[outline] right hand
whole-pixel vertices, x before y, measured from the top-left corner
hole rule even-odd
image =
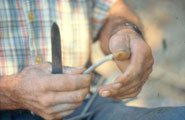
[[[32,111],[36,114],[44,118],[45,119],[60,119],[65,117],[73,113],[74,110],[81,105],[84,99],[88,93],[92,78],[91,74],[83,75],[79,74],[85,70],[83,69],[74,69],[67,72],[72,74],[51,74],[51,65],[48,63],[44,63],[26,68],[20,73],[15,77],[16,81],[9,92],[10,95],[12,99],[13,100],[18,103],[23,107],[21,108],[27,109]]]

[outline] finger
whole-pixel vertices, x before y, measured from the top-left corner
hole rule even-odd
[[[82,102],[85,98],[89,91],[89,88],[83,88],[85,89],[75,90],[77,91],[66,92],[62,92],[48,93],[48,94],[43,96],[39,98],[39,104],[44,107],[49,107],[54,106],[58,104],[68,104],[73,103],[71,104],[78,103]]]
[[[52,106],[44,110],[46,111],[43,111],[47,114],[56,114],[62,112],[69,111],[70,110],[74,110],[79,107],[81,106],[82,102],[81,103],[77,103],[65,104],[58,104],[54,106]]]
[[[98,90],[98,91],[100,95],[100,96],[104,97],[115,96],[118,94],[128,92],[131,88],[131,91],[137,90],[138,89],[137,86],[142,86],[151,72],[152,72],[152,69],[149,69],[143,76],[141,79],[142,80],[138,80],[139,78],[135,80],[129,84],[128,84],[125,86],[124,86],[120,83],[116,83],[108,85],[101,86]]]
[[[30,67],[33,68],[37,68],[42,70],[47,73],[51,73],[52,69],[51,64],[50,62],[46,62],[39,64],[38,64]]]
[[[97,91],[98,91],[99,95],[103,97],[108,97],[112,94],[114,93],[112,92],[118,92],[116,91],[111,91],[112,86],[110,85],[103,85],[105,86],[100,86]]]
[[[130,44],[128,35],[123,35],[123,31],[124,32],[126,31],[122,30],[118,32],[111,37],[109,41],[109,46],[110,50],[113,54],[119,52],[120,51],[124,51],[129,52],[130,50]]]
[[[146,54],[148,51],[151,52],[150,48],[147,45],[141,38],[136,36],[137,37],[133,37],[133,35],[129,35],[130,43],[130,48],[131,54],[130,63],[125,72],[125,67],[123,70],[124,63],[121,61],[116,61],[117,64],[121,71],[124,72],[125,75],[121,76],[124,78],[125,76],[125,80],[128,76],[132,77],[134,75],[138,75],[142,74],[142,70],[145,65],[146,58],[148,58],[147,54]],[[129,78],[127,79],[128,81],[129,79]]]
[[[46,113],[41,110],[37,109],[33,109],[35,110],[33,112],[37,115],[41,117],[46,120],[48,119],[52,120],[51,115],[50,115]]]
[[[119,93],[125,93],[123,94],[127,93],[131,93],[128,91],[134,91],[132,92],[136,91],[141,87],[142,87],[148,77],[151,72],[151,70],[149,70],[140,78],[135,79],[134,81],[126,85],[127,86],[122,85],[121,89],[119,89]],[[118,84],[117,82],[116,84]]]
[[[89,91],[89,88],[83,88],[85,89],[75,90],[77,91],[68,92],[58,93],[55,98],[54,101],[59,104],[60,103],[78,103],[83,101],[87,95]]]
[[[152,69],[148,69],[150,70],[147,70],[145,74],[143,76],[139,83],[134,85],[130,87],[127,88],[129,89],[123,89],[125,88],[120,89],[120,92],[123,94],[121,95],[126,95],[132,93],[133,91],[133,93],[138,91],[143,85],[146,81],[149,76],[149,75],[152,71]]]
[[[38,111],[36,112],[37,114],[38,115],[45,119],[46,120],[52,120],[61,119],[73,113],[75,111],[73,110],[68,110],[70,111],[66,111],[55,114],[48,114],[44,112]]]
[[[106,97],[115,95],[119,93],[119,89],[122,88],[122,90],[126,91],[131,88],[139,84],[140,84],[141,81],[140,80],[142,76],[132,75],[127,74],[127,77],[123,76],[126,74],[122,74],[124,75],[118,77],[113,84],[102,86],[100,87],[98,91],[99,91],[99,93],[102,97]],[[127,69],[131,69],[133,68],[129,68]]]
[[[124,96],[135,93],[135,92],[140,91],[140,88],[141,90],[143,85],[147,79],[149,75],[152,71],[152,69],[149,69],[145,74],[145,76],[144,74],[141,80],[140,84],[136,84],[134,87],[134,85],[128,89],[126,91],[124,88],[120,89],[120,93],[119,96]],[[112,97],[118,97],[116,95]]]
[[[112,96],[111,97],[115,98],[119,97],[123,97],[128,95],[133,94],[139,91],[141,91],[141,89],[142,85],[140,84],[141,85],[137,85],[131,88],[126,91],[121,89],[119,94]]]
[[[99,88],[99,94],[103,97],[115,96],[116,95],[122,93],[120,92],[124,92],[138,85],[140,82],[139,80],[136,80],[126,86],[124,86],[120,83],[113,84],[104,86],[101,86],[101,88]],[[109,95],[108,93],[109,91]]]
[[[151,68],[149,68],[146,72],[146,73],[143,77],[141,81],[142,81],[143,85],[145,83],[151,73],[152,73],[153,69]]]
[[[81,106],[82,102],[78,103],[73,104],[75,103],[67,104],[59,104],[51,108],[51,111],[53,111],[53,113],[57,113],[66,111],[70,110],[74,110]]]
[[[54,114],[53,120],[60,119],[61,120],[61,119],[70,115],[74,112],[74,110],[70,110],[68,111],[62,112],[55,115]]]
[[[84,88],[89,87],[92,81],[92,76],[91,74],[81,75],[76,75],[60,74],[56,74],[54,75],[50,75],[49,77],[47,76],[48,81],[47,82],[46,81],[44,86],[45,86],[47,91],[59,91],[57,92],[66,91],[72,91]]]
[[[133,48],[131,48],[132,55],[131,56],[130,63],[127,68],[126,71],[124,68],[124,73],[116,79],[116,82],[123,82],[123,84],[129,84],[127,83],[132,82],[130,81],[135,79],[133,78],[140,77],[141,77],[143,73],[143,67],[145,67],[144,64],[145,66],[145,61],[144,56],[146,56],[141,53],[137,51],[140,51],[140,47],[134,48],[134,47],[136,47],[135,45]],[[116,61],[117,64],[120,69],[122,70],[122,67],[124,63],[125,62]]]
[[[115,83],[119,82],[123,84],[125,86],[134,81],[135,79],[140,78],[142,77],[143,73],[143,68],[142,70],[143,64],[143,60],[142,60],[138,57],[133,57],[132,55],[131,59],[132,59],[130,63],[127,68],[123,74],[116,78]],[[122,64],[121,61],[120,63]],[[122,66],[121,64],[120,66]],[[120,69],[122,69],[121,67]]]
[[[97,91],[98,91],[99,95],[103,97],[108,97],[119,93],[119,89],[123,86],[122,85],[121,83],[116,83],[118,84],[112,84],[100,86]]]
[[[84,67],[76,67],[78,68],[70,67],[65,67],[63,68],[64,72],[64,73],[69,74],[81,74],[87,69]]]
[[[145,65],[143,66],[147,66],[145,68],[146,70],[154,68],[153,67],[154,61],[153,56],[151,56],[145,60]]]
[[[142,89],[139,90],[139,91],[132,93],[130,93],[127,95],[119,97],[115,97],[115,99],[117,99],[121,100],[135,97],[139,94]]]

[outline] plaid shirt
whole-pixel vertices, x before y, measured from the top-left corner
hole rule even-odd
[[[91,39],[96,36],[100,29],[107,16],[108,11],[111,6],[116,0],[50,0],[0,0],[0,76],[7,75],[15,74],[21,71],[26,67],[31,65],[38,64],[45,61],[51,61],[51,40],[50,35],[51,25],[54,21],[59,25],[61,33],[63,62],[63,66],[69,66],[73,67],[84,66],[88,60],[89,56]]]

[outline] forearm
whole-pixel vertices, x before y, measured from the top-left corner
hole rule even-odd
[[[8,76],[6,77],[1,77],[0,80],[0,110],[10,110],[19,109],[21,108],[20,105],[17,105],[19,104],[14,101],[10,99],[12,98],[7,94],[11,91],[11,89],[10,87],[13,87],[12,84],[13,86],[13,82],[14,76]]]
[[[128,22],[130,22],[134,24],[141,30],[142,30],[142,27],[140,23],[139,19],[127,6],[123,1],[124,0],[118,0],[112,7],[109,12],[109,15],[107,20],[100,34],[101,46],[102,49],[105,54],[106,54],[110,53],[109,46],[109,42],[110,36],[114,33],[115,33],[121,29],[123,29],[123,25],[126,28],[124,24]],[[131,29],[133,28],[129,27],[127,28]]]

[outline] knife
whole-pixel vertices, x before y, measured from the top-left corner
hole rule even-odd
[[[60,31],[58,26],[55,22],[52,24],[51,33],[51,40],[52,56],[52,74],[61,74],[63,73],[62,62],[62,57],[61,46]]]

